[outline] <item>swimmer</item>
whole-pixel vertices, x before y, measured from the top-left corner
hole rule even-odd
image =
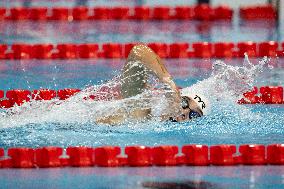
[[[147,80],[150,74],[152,74],[156,76],[160,82],[167,86],[169,91],[166,96],[170,103],[167,106],[166,110],[160,116],[160,120],[168,120],[174,122],[180,122],[189,120],[203,116],[208,108],[208,104],[205,98],[201,95],[191,93],[188,88],[183,89],[180,91],[161,59],[155,52],[146,45],[141,44],[133,47],[122,70],[121,79],[121,99],[130,98],[143,93],[148,87]],[[131,118],[137,120],[151,119],[153,113],[151,108],[141,108],[129,112],[121,109],[115,114],[108,116],[101,117],[96,120],[97,123],[112,124],[117,124],[123,122],[127,118]],[[129,103],[138,103],[136,98]]]

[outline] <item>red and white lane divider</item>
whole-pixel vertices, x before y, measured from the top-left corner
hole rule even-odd
[[[155,51],[161,58],[227,58],[244,57],[244,53],[247,53],[249,57],[261,57],[265,56],[274,57],[278,56],[280,57],[284,57],[284,42],[280,43],[273,41],[269,41],[257,43],[255,42],[248,41],[246,42],[233,43],[229,42],[219,42],[215,43],[205,42],[197,42],[190,44],[185,42],[183,43],[148,43],[147,45]],[[124,44],[118,43],[112,43],[98,44],[94,43],[90,44],[76,44],[72,43],[55,45],[51,44],[32,44],[17,43],[10,45],[0,44],[0,59],[79,59],[102,58],[126,58],[134,45],[138,44],[140,43],[128,43]]]
[[[256,6],[251,6],[241,7],[239,11],[240,17],[245,20],[265,19],[276,19],[277,17],[277,12],[275,8],[271,5],[260,5]]]
[[[25,8],[27,7],[0,8],[0,20],[12,20],[16,21],[23,20],[44,21],[49,20],[73,21],[88,20],[126,20],[130,19],[135,20],[168,20],[172,19],[183,20],[189,20],[193,19],[202,20],[231,20],[233,15],[233,11],[230,7],[224,6],[212,7],[207,4],[201,4],[203,5],[191,6],[179,6],[175,7],[163,6],[149,7],[145,6],[139,7],[126,7],[128,6],[120,7],[93,7],[93,8],[82,6],[75,7],[71,8],[65,7],[55,7],[51,8],[43,7],[37,7]]]
[[[283,95],[283,87],[281,86],[264,86],[259,88],[255,87],[250,91],[247,92],[243,94],[244,98],[241,99],[237,102],[240,104],[284,104]],[[260,94],[257,93],[259,92]]]
[[[47,89],[42,89],[30,91],[21,89],[11,90],[6,91],[6,98],[1,100],[4,96],[4,91],[0,90],[0,108],[10,108],[14,106],[14,105],[18,105],[19,106],[26,102],[28,102],[32,99],[37,100],[50,100],[56,98],[60,100],[64,100],[77,93],[81,90],[79,89],[73,89],[67,88],[69,89],[63,89],[56,91],[57,90]]]
[[[216,145],[212,146],[191,144],[193,145],[183,145],[181,149],[177,146],[157,146],[153,147],[143,146],[128,146],[124,148],[126,156],[122,156],[121,153],[122,149],[118,146],[86,147],[69,147],[65,150],[60,147],[42,147],[37,149],[20,147],[10,148],[7,151],[7,156],[5,156],[4,149],[0,149],[0,168],[30,168],[41,167],[45,168],[54,167],[67,167],[65,166],[76,167],[94,166],[105,167],[114,167],[131,166],[135,167],[156,166],[205,166],[214,165],[221,166],[244,165],[284,165],[284,144],[271,144],[266,146],[258,144],[246,144],[238,146],[226,144],[222,145]],[[178,154],[180,149],[182,154]],[[62,154],[64,150],[67,154]],[[237,154],[238,151],[240,155]]]
[[[30,99],[37,100],[50,100],[56,98],[60,100],[64,100],[77,93],[81,90],[79,89],[74,89],[69,88],[63,89],[57,91],[50,89],[41,89],[32,91],[20,89],[14,90],[10,90],[6,91],[6,97],[4,100],[4,91],[0,89],[0,108],[12,108],[15,104],[19,106],[26,102],[32,101]],[[264,86],[259,88],[260,95],[258,95],[258,88],[254,86],[254,89],[243,94],[244,98],[241,99],[237,102],[240,104],[284,104],[283,95],[283,86]],[[88,99],[97,101],[104,100],[108,100],[119,97],[119,93],[118,90],[107,87],[102,87],[93,95],[91,95]]]
[[[71,8],[65,7],[55,7],[51,8],[43,7],[33,7],[29,8],[25,7],[14,7],[10,8],[0,7],[0,20],[12,20],[16,21],[23,20],[44,21],[51,20],[71,21],[90,20],[125,20],[129,19],[140,20],[169,20],[173,19],[180,20],[189,20],[193,19],[200,20],[231,20],[234,12],[230,7],[224,5],[216,7],[212,7],[207,4],[202,4],[194,6],[179,6],[175,7],[163,6],[149,7],[145,6],[139,7],[95,7],[93,8],[81,6]],[[241,7],[239,11],[241,18],[246,20],[259,19],[277,19],[277,10],[272,6],[268,4],[266,5],[261,5],[245,7]]]

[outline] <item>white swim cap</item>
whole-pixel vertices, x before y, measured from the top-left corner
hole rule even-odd
[[[210,112],[210,107],[211,109],[209,101],[203,94],[196,94],[189,92],[190,91],[186,88],[184,89],[182,89],[181,94],[183,96],[187,96],[194,100],[199,106],[203,113],[203,115],[208,115]]]

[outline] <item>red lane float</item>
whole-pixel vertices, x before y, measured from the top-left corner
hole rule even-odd
[[[98,44],[94,43],[78,44],[59,44],[55,45],[51,44],[36,44],[32,45],[19,43],[11,45],[11,49],[7,44],[0,44],[0,59],[57,59],[95,58],[126,58],[134,45],[139,43],[132,42],[124,44],[116,43],[112,43]],[[219,42],[215,43],[205,42],[196,42],[192,44],[180,42],[181,43],[173,43],[169,44],[165,43],[150,43],[148,44],[157,54],[163,58],[223,58],[244,57],[245,52],[250,57],[260,57],[267,56],[271,57],[280,56],[284,56],[284,43],[282,43],[282,50],[278,49],[278,43],[273,41],[263,42],[258,44],[254,42],[249,41],[247,42],[240,42],[236,44],[228,42]],[[189,50],[192,46],[193,51]]]
[[[234,56],[233,52],[234,44],[232,43],[223,43],[219,42],[221,43],[215,43],[214,46],[214,56],[217,58],[221,58],[225,57],[226,58],[230,58]]]
[[[217,7],[214,9],[214,19],[217,20],[231,20],[233,17],[233,10],[227,6],[226,5],[222,5]]]
[[[4,100],[0,100],[0,108],[10,108],[14,106],[15,102],[12,101],[8,99],[2,99]]]
[[[60,147],[43,147],[35,149],[29,148],[12,148],[8,149],[8,156],[6,157],[3,149],[0,149],[0,168],[31,168],[38,167],[42,168],[71,166],[75,167],[92,166],[112,167],[123,166],[133,166],[137,167],[154,166],[177,166],[181,165],[192,166],[202,166],[215,165],[219,166],[246,165],[265,165],[269,164],[276,165],[284,165],[284,144],[271,144],[266,146],[262,145],[248,144],[241,145],[239,146],[226,144],[214,145],[209,148],[205,145],[198,145],[194,144],[182,146],[182,155],[177,155],[179,150],[178,146],[158,146],[154,147],[136,146],[128,146],[124,148],[126,157],[120,156],[121,152],[121,148],[117,146],[87,147],[69,147],[66,149],[68,157],[63,157],[63,149]],[[240,155],[236,154],[240,151]]]
[[[129,7],[114,7],[111,12],[111,18],[118,20],[124,20],[129,18],[130,17],[129,13],[130,9]]]
[[[274,41],[271,41],[267,42],[263,42],[259,44],[259,54],[257,54],[261,57],[267,56],[269,57],[273,57],[277,56],[278,43]]]
[[[7,49],[7,45],[3,44],[0,44],[0,59],[5,59],[6,58],[5,53]]]
[[[104,57],[109,58],[123,58],[122,47],[122,45],[117,43],[110,43],[106,44],[103,44],[102,46],[104,54]]]
[[[60,7],[53,7],[51,10],[52,14],[50,18],[50,20],[68,20],[69,16],[69,10],[68,8]]]
[[[78,45],[78,57],[81,58],[97,58],[98,56],[99,45],[97,44],[80,44],[82,45]]]
[[[268,4],[267,5],[249,6],[245,7],[241,7],[239,13],[240,11],[240,17],[245,20],[265,19],[273,19],[273,20],[277,18],[277,12],[275,8],[272,5]]]
[[[259,89],[256,87],[255,87],[250,91],[246,92],[242,95],[245,97],[241,99],[237,102],[240,104],[260,104],[258,103],[267,104],[281,104],[284,102],[283,99],[283,87],[281,86],[264,86]],[[258,92],[260,92],[260,96],[258,96]]]
[[[0,90],[0,99],[4,97],[4,91],[2,90]]]
[[[150,19],[150,7],[142,6],[138,7],[135,7],[134,10],[134,14],[132,18],[138,20],[146,20]]]
[[[35,164],[39,167],[60,167],[61,165],[60,156],[62,155],[63,151],[63,149],[59,147],[43,147],[35,150]]]
[[[184,6],[177,6],[179,7],[175,7],[175,15],[173,17],[174,19],[183,20],[192,19],[194,15],[193,13],[193,9],[192,7]]]
[[[211,146],[210,149],[210,161],[212,165],[223,165],[221,166],[228,165],[235,165],[236,163],[236,161],[234,155],[236,152],[236,146],[234,145],[218,145],[216,146]]]
[[[250,144],[252,145],[242,145],[239,147],[239,151],[241,154],[241,156],[240,156],[242,164],[247,165],[262,165],[266,163],[265,152],[265,146],[263,145],[256,145]]]
[[[78,7],[74,7],[72,10],[72,14],[73,20],[87,20],[89,18],[88,13],[89,10],[88,7],[80,6]]]
[[[194,57],[201,58],[210,58],[212,55],[212,44],[207,42],[200,42],[196,43],[193,43],[192,46],[194,50]]]
[[[152,156],[151,149],[150,147],[142,146],[127,146],[125,149],[125,153],[127,156],[127,165],[132,166],[148,166],[152,165]]]
[[[32,46],[32,53],[31,53],[33,58],[38,59],[50,59],[52,58],[52,54],[53,46],[52,44],[37,44]]]
[[[255,103],[259,102],[259,97],[255,96],[258,94],[258,89],[257,87],[253,87],[253,89],[244,93],[243,94],[244,98],[243,98],[240,100],[239,101],[240,104],[251,103]]]
[[[4,149],[2,148],[0,148],[0,157],[1,159],[4,155]]]
[[[65,89],[59,90],[57,92],[57,96],[58,96],[60,100],[64,100],[68,98],[81,91],[80,89],[73,89],[67,88],[69,89]]]
[[[93,17],[91,17],[92,19],[103,20],[111,19],[111,9],[110,9],[106,7],[97,7],[93,9],[94,13]]]
[[[73,59],[77,58],[77,45],[73,44],[59,44],[57,45],[58,53],[56,57],[60,59]]]
[[[47,11],[48,11],[47,7],[32,7],[34,8],[30,8],[29,13],[29,19],[34,20],[46,20],[48,19],[47,15]]]
[[[178,164],[176,157],[176,156],[178,152],[178,147],[176,146],[156,146],[158,147],[153,147],[152,150],[153,165],[162,166],[174,166]]]
[[[1,159],[0,162],[0,168],[12,168],[12,163],[11,159]]]
[[[189,44],[187,43],[174,43],[169,45],[169,58],[188,58],[188,52]]]
[[[195,7],[194,10],[194,18],[198,20],[202,20],[207,21],[212,20],[214,17],[214,12],[213,8],[206,3],[202,4],[200,4]]]
[[[67,150],[67,155],[69,155],[69,164],[70,166],[79,167],[86,166],[90,166],[94,165],[93,151],[94,149],[90,147],[68,147]]]
[[[13,7],[15,8],[11,8],[10,11],[10,15],[6,17],[9,19],[14,20],[25,20],[29,19],[29,9],[24,7]]]
[[[275,165],[284,165],[284,144],[272,144],[267,146],[267,163]]]
[[[279,104],[283,103],[283,87],[273,86],[263,86],[265,87],[260,87],[260,93],[262,94],[261,99],[264,103],[271,104]]]
[[[120,147],[114,146],[103,146],[105,147],[101,147],[95,148],[94,154],[95,158],[95,165],[105,167],[112,167],[119,166],[120,164],[119,158],[117,157],[120,153],[121,151]]]
[[[170,8],[166,6],[161,6],[157,7],[154,7],[153,9],[153,13],[152,18],[158,20],[166,20],[170,19],[171,15],[170,17]]]
[[[27,44],[12,44],[11,48],[13,52],[13,57],[16,59],[30,59],[34,58],[32,56],[32,46]]]
[[[11,158],[12,167],[15,168],[33,168],[35,167],[34,156],[34,149],[30,148],[12,148],[8,149],[8,156],[12,157]]]
[[[18,89],[16,90],[8,90],[6,93],[6,97],[11,101],[17,104],[17,105],[21,105],[25,102],[26,102],[30,101],[31,96],[31,92],[28,90],[22,90]]]
[[[251,57],[256,57],[257,53],[256,52],[256,43],[254,42],[250,42],[250,41],[248,42],[241,42],[237,44],[237,46],[239,49],[239,57],[244,57],[244,55],[246,52],[248,56]]]
[[[60,163],[62,167],[65,167],[70,166],[69,159],[70,158],[63,157],[61,158],[60,159]]]
[[[2,7],[1,9],[0,7],[0,20],[4,20],[5,19],[6,9]]]
[[[55,90],[45,89],[41,89],[37,90],[34,90],[32,93],[32,99],[39,100],[50,100],[56,97],[56,92]]]
[[[208,156],[209,150],[208,151],[208,146],[204,145],[187,145],[182,147],[182,152],[185,156],[184,164],[186,165],[195,166],[205,166],[210,164]]]

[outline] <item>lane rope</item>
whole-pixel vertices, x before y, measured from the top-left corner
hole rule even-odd
[[[107,43],[99,44],[95,43],[77,44],[73,43],[59,44],[33,44],[17,43],[9,45],[5,44],[0,44],[0,59],[74,59],[92,59],[101,58],[112,59],[116,58],[119,59],[126,58],[133,46],[140,43],[134,42],[130,43]],[[240,42],[236,43],[228,42],[218,42],[214,43],[206,42],[195,42],[191,44],[185,42],[173,43],[148,43],[147,45],[151,48],[162,58],[229,58],[244,57],[244,53],[247,53],[249,57],[262,57],[266,56],[271,57],[284,57],[284,42],[268,41],[260,42],[258,43],[250,41]]]
[[[180,20],[199,20],[203,21],[222,20],[232,20],[234,12],[233,9],[225,5],[214,7],[207,4],[201,4],[193,6],[176,6],[178,7],[161,6],[151,7],[147,6],[129,7],[125,6],[117,7],[94,7],[92,8],[84,6],[72,7],[73,8],[63,7],[51,7],[53,8],[45,7],[14,7],[10,8],[0,7],[0,20],[6,20],[19,21],[23,20],[42,21],[49,21],[58,20],[72,22],[70,21],[101,20],[143,20],[169,20],[173,19]],[[240,7],[239,12],[240,17],[244,20],[267,19],[273,20],[277,19],[277,11],[271,4],[264,4],[263,5],[259,5]]]
[[[233,15],[233,10],[227,6],[212,7],[207,4],[200,4],[202,5],[190,6],[179,6],[175,7],[163,6],[150,7],[146,6],[129,7],[125,6],[117,7],[92,7],[81,6],[69,8],[67,7],[55,7],[51,8],[45,7],[33,7],[29,8],[25,7],[0,8],[0,19],[18,21],[22,20],[45,21],[49,21],[56,20],[65,21],[72,22],[70,21],[95,20],[165,20],[175,19],[180,20],[190,20],[194,19],[201,20],[231,20]],[[268,10],[262,10],[263,13]]]
[[[10,108],[16,105],[20,106],[24,103],[33,100],[51,100],[57,98],[60,100],[64,100],[68,98],[81,91],[80,89],[65,88],[67,89],[54,90],[50,89],[41,89],[30,91],[31,90],[19,89],[9,90],[5,92],[2,90],[0,90],[0,108]],[[263,86],[259,88],[255,87],[250,91],[245,92],[242,99],[238,100],[238,104],[284,104],[283,97],[283,86]],[[119,97],[119,92],[116,90],[106,86],[102,86],[94,95],[92,95],[84,100],[104,101],[114,99]]]
[[[162,166],[207,166],[211,165],[218,166],[256,165],[284,165],[284,144],[270,144],[266,146],[261,144],[245,144],[238,146],[230,144],[225,144],[209,146],[200,144],[191,144],[180,147],[173,145],[153,146],[155,147],[143,146],[127,146],[124,148],[117,146],[112,146],[90,147],[83,146],[69,147],[65,149],[58,147],[52,146],[36,148],[14,147],[7,150],[0,149],[0,168],[34,168],[38,167],[42,168],[61,167],[84,167],[88,166],[109,167],[120,167],[124,166],[131,167]],[[126,155],[122,155],[121,151],[124,151]]]

